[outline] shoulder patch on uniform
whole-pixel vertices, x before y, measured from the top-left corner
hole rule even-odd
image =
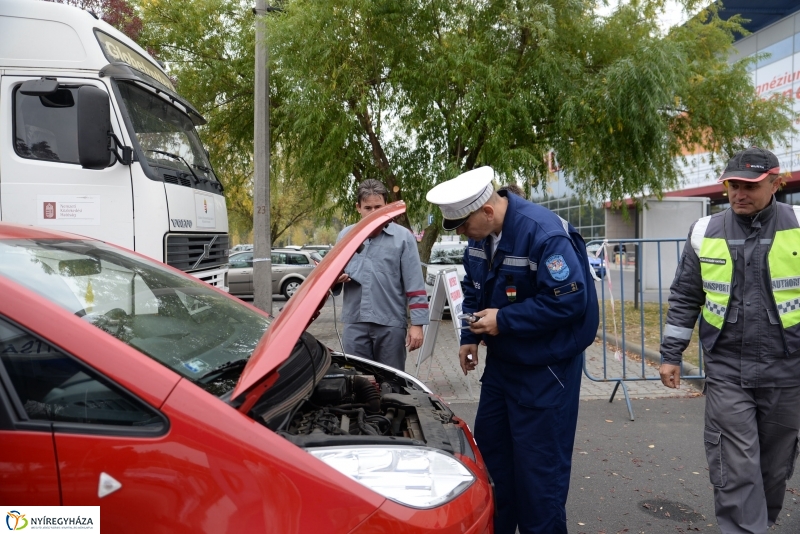
[[[552,278],[557,281],[563,281],[569,276],[570,270],[563,256],[559,254],[553,254],[545,260],[545,264]]]
[[[570,293],[578,291],[578,286],[576,282],[574,282],[567,285],[554,289],[554,296],[560,296],[565,295]]]

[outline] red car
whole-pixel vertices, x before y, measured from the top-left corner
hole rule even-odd
[[[304,331],[326,300],[329,289],[369,233],[405,211],[403,203],[394,203],[363,219],[306,280],[276,319],[172,268],[116,246],[70,234],[0,223],[0,502],[10,505],[99,505],[104,532],[149,532],[277,533],[492,533],[493,499],[487,472],[467,425],[416,378],[376,363],[331,351]]]

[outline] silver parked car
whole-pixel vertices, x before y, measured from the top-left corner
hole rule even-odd
[[[231,248],[228,255],[231,255],[242,252],[253,252],[253,244],[238,244]]]
[[[273,249],[271,254],[272,268],[272,290],[273,294],[281,293],[287,300],[294,294],[300,285],[322,259],[320,255],[315,251],[287,249]],[[229,259],[228,282],[229,292],[234,295],[241,296],[252,296],[254,292],[253,277],[253,251],[231,255]]]

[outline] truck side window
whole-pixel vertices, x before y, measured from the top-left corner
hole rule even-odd
[[[103,379],[88,367],[60,351],[48,343],[0,318],[0,366],[4,367],[8,377],[29,419],[43,421],[131,427],[145,427],[141,430],[157,431],[166,427],[162,416],[138,399]]]
[[[54,94],[43,96],[24,95],[15,89],[14,96],[14,139],[16,153],[23,158],[78,164],[77,109],[75,103],[77,88],[59,88]]]

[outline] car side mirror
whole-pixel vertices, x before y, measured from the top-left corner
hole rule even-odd
[[[81,86],[77,92],[77,110],[78,150],[79,162],[84,169],[103,169],[109,166],[110,158],[109,151],[122,165],[129,165],[132,160],[132,149],[122,145],[112,130],[111,124],[109,99],[106,92],[93,86]],[[114,142],[114,148],[110,148],[110,141]],[[121,154],[116,150],[121,148]]]

